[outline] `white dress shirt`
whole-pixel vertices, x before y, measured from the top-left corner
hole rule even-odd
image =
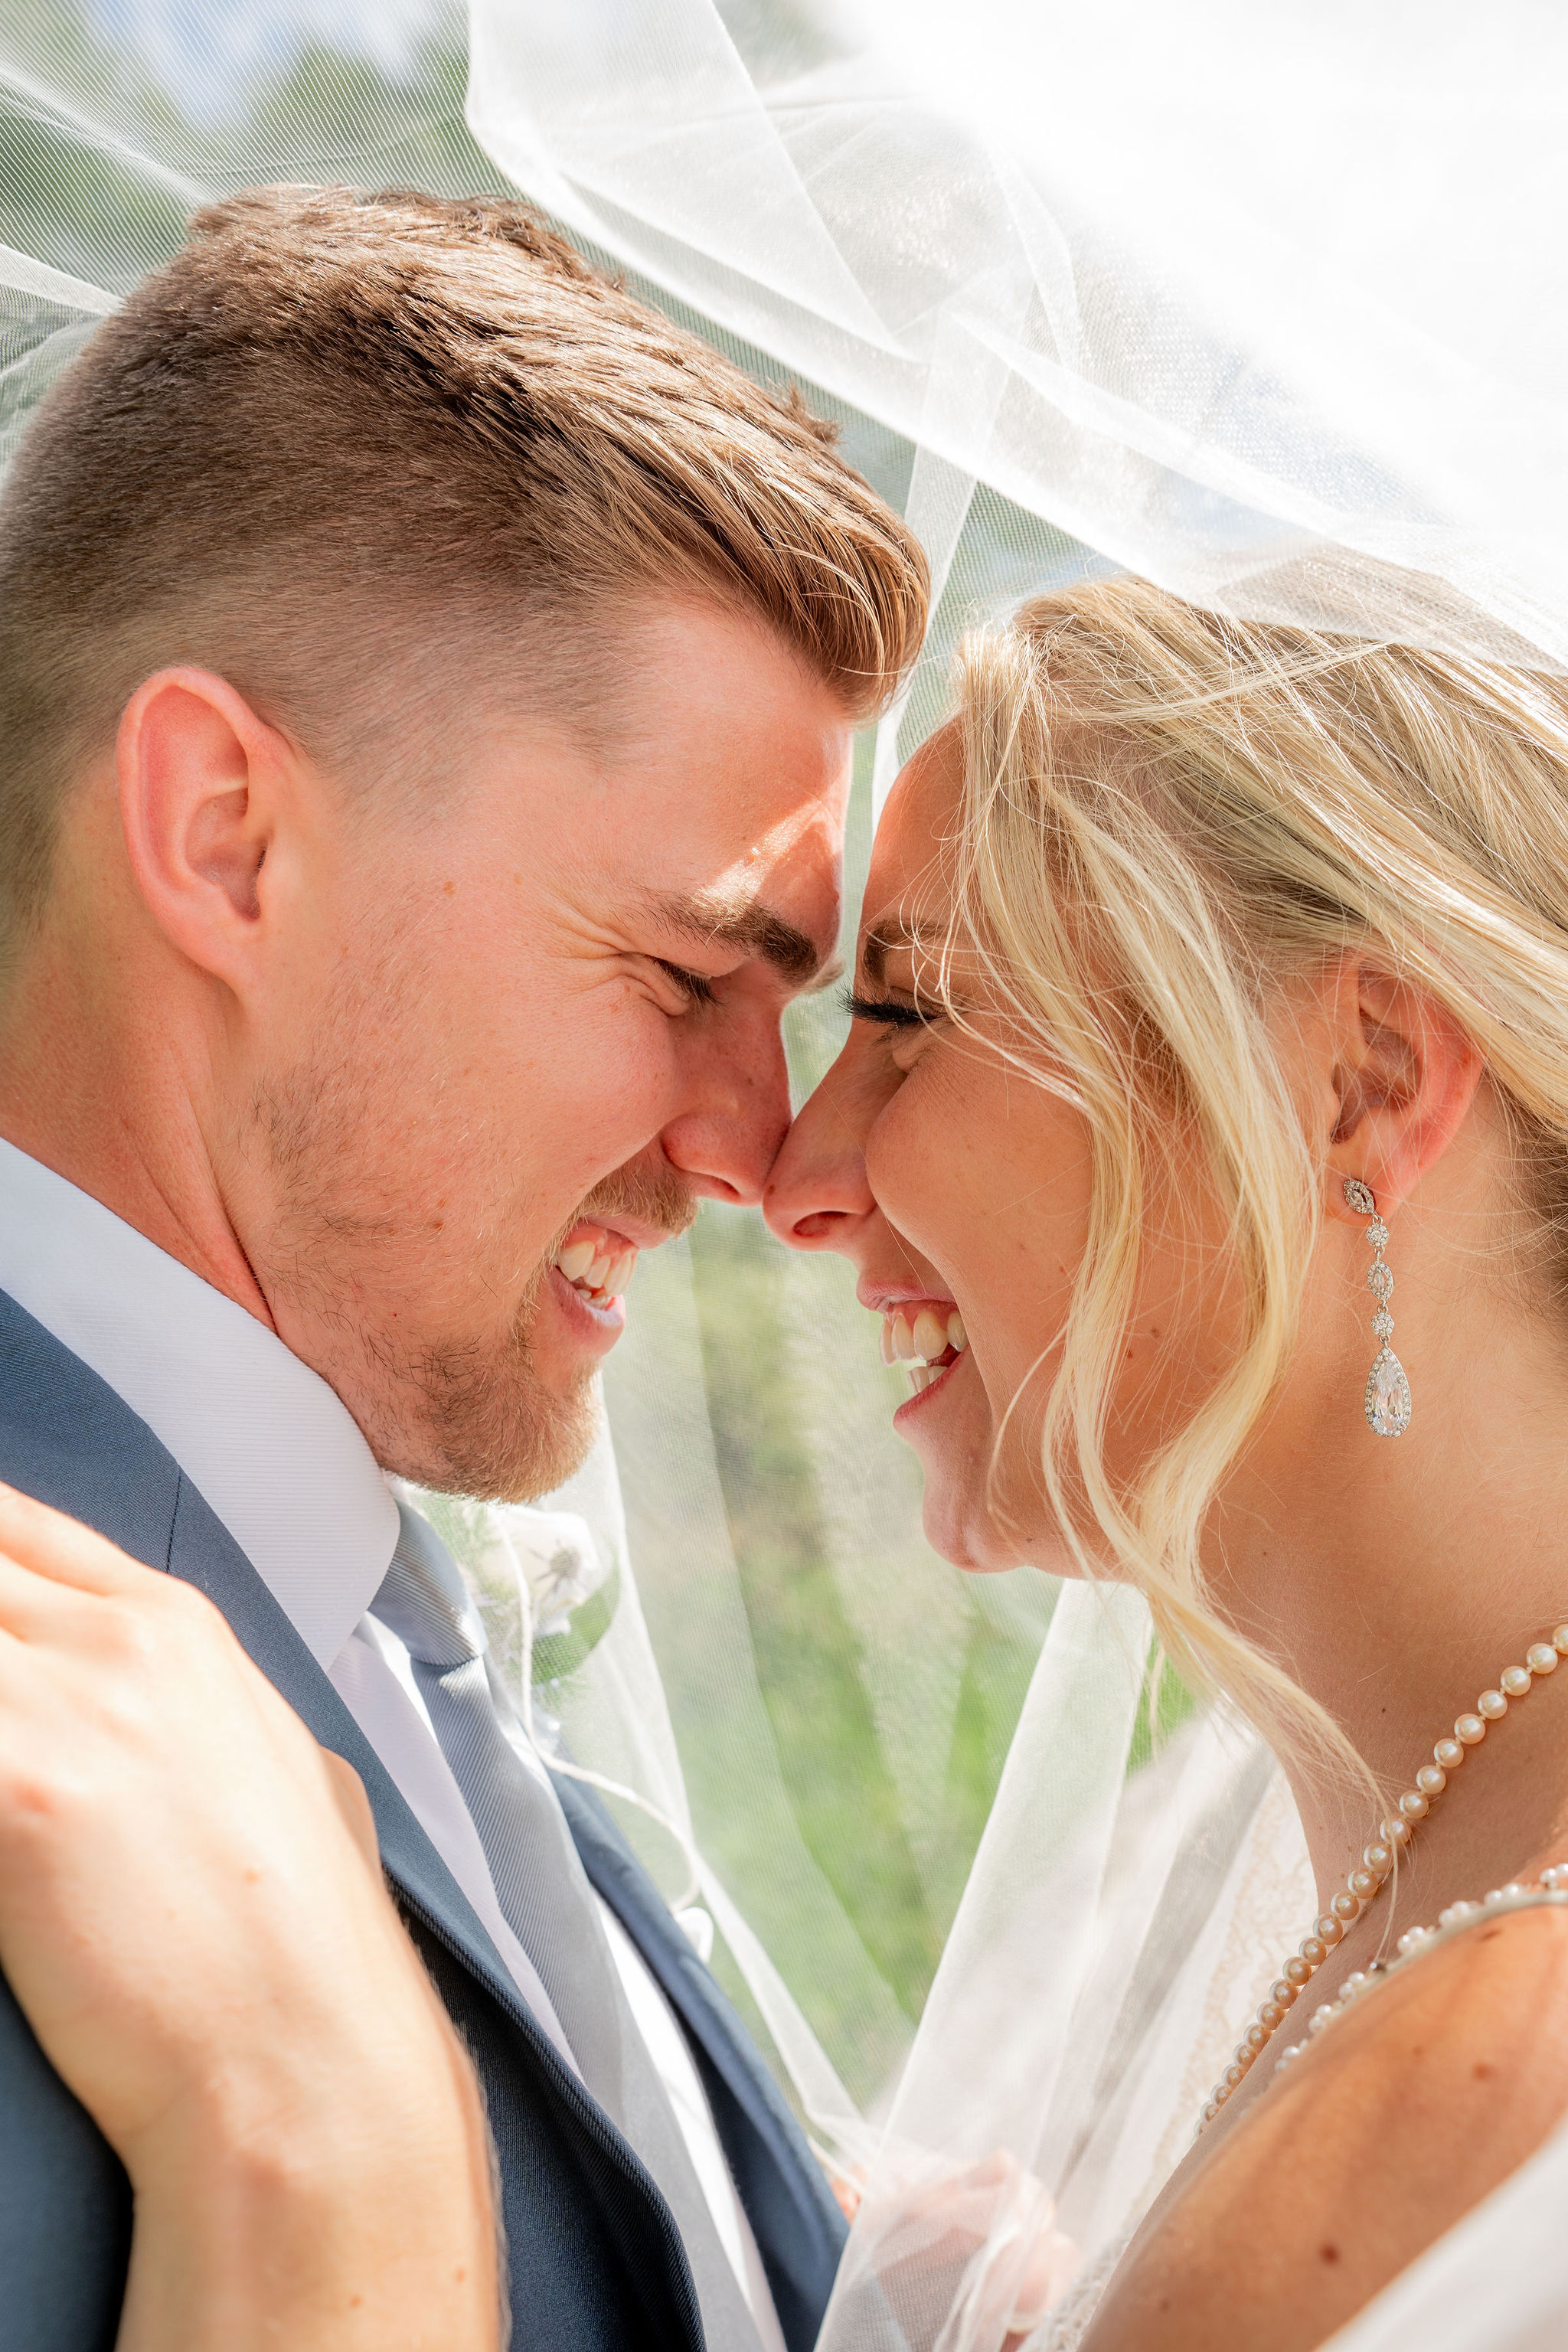
[[[479,1837],[432,1729],[403,1643],[365,1614],[389,1568],[398,1532],[397,1505],[356,1423],[332,1390],[262,1323],[67,1180],[0,1139],[0,1286],[111,1387],[153,1432],[240,1547],[338,1692],[490,1936],[522,1999],[570,2064],[577,2063],[539,1977],[501,1913]],[[720,2144],[706,2095],[675,2013],[615,1914],[599,1901],[600,1915],[634,2015],[668,2095],[727,2254],[752,2310],[765,2352],[785,2352],[760,2256]]]

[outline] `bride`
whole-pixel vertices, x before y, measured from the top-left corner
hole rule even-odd
[[[1319,1901],[1194,2123],[1198,2135],[1117,2266],[1083,2341],[1095,2352],[1317,2346],[1524,2163],[1568,2110],[1568,685],[1454,656],[1226,621],[1126,579],[1041,597],[961,657],[955,717],[906,769],[881,823],[866,897],[849,1043],[792,1131],[770,1183],[769,1221],[795,1247],[843,1252],[914,1390],[895,1422],[923,1464],[927,1533],[951,1561],[979,1572],[1016,1563],[1138,1586],[1179,1675],[1226,1695],[1262,1730],[1287,1769],[1312,1859]]]

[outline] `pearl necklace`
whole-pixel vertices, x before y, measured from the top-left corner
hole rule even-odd
[[[1450,1905],[1440,1914],[1435,1926],[1414,1927],[1398,1938],[1395,1958],[1386,1963],[1373,1958],[1366,1970],[1352,1972],[1343,1981],[1334,2000],[1321,2004],[1307,2023],[1309,2036],[1318,2035],[1371,1987],[1481,1918],[1526,1907],[1568,1905],[1568,1863],[1547,1867],[1534,1885],[1514,1882],[1488,1893],[1481,1901],[1462,1900]],[[1306,2049],[1305,2041],[1284,2048],[1274,2070],[1279,2074]]]
[[[1251,2069],[1303,1991],[1352,1925],[1377,1895],[1393,1871],[1395,1852],[1408,1843],[1416,1823],[1425,1818],[1469,1750],[1484,1739],[1489,1723],[1500,1719],[1568,1654],[1568,1622],[1556,1627],[1551,1641],[1535,1643],[1528,1650],[1524,1664],[1505,1669],[1495,1686],[1480,1693],[1476,1708],[1457,1717],[1452,1735],[1436,1742],[1432,1762],[1416,1772],[1414,1788],[1402,1794],[1392,1815],[1381,1822],[1377,1839],[1364,1849],[1363,1858],[1276,1979],[1204,2109],[1197,2132],[1212,2122]],[[1484,1906],[1469,1904],[1453,1906],[1439,1917],[1439,1929],[1466,1925]],[[1371,1969],[1346,1979],[1342,2001],[1386,1971],[1374,1960]],[[1417,1928],[1400,1937],[1396,1950],[1405,1958],[1436,1930]],[[1544,1900],[1529,1890],[1510,1886],[1485,1898],[1491,1906],[1508,1898]],[[1552,1871],[1542,1877],[1552,1899],[1568,1886],[1568,1872]],[[1313,2016],[1310,2032],[1336,2012],[1325,2002]],[[1284,2063],[1306,2045],[1299,2043],[1286,2053]]]

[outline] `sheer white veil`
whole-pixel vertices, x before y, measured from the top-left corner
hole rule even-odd
[[[858,775],[849,872],[863,870],[873,803],[941,709],[947,654],[964,625],[1053,581],[1122,566],[1235,612],[1562,663],[1568,657],[1568,310],[1560,289],[1568,20],[1546,0],[1409,5],[1026,0],[18,0],[0,29],[0,458],[40,393],[207,194],[279,177],[525,192],[645,293],[770,382],[797,377],[931,551],[940,597],[929,656]],[[610,1804],[772,2054],[825,2158],[862,2199],[822,2352],[993,2352],[1023,2319],[1068,2343],[1119,2245],[1185,2141],[1224,2054],[1314,1906],[1296,1820],[1270,1758],[1222,1712],[1149,1713],[1149,1625],[1136,1597],[1014,1576],[962,1580],[923,1548],[912,1469],[885,1428],[895,1389],[832,1262],[784,1262],[745,1218],[717,1215],[639,1270],[629,1332],[605,1371],[609,1432],[581,1476],[536,1513],[427,1497],[486,1601],[493,1638],[557,1756],[611,1787]],[[1359,2351],[1558,2344],[1568,2328],[1567,2136],[1411,2270],[1344,2336]],[[791,1030],[797,1085],[826,1066],[837,1016],[819,999]]]
[[[879,748],[880,790],[940,706],[935,667],[963,625],[1016,591],[1018,551],[1042,583],[1062,561],[1040,524],[1188,596],[1237,613],[1561,666],[1568,653],[1568,419],[1561,260],[1568,21],[1542,5],[1287,8],[1129,0],[1089,11],[1062,0],[801,0],[786,10],[744,1],[474,0],[469,118],[486,150],[585,237],[916,446],[906,509],[931,551],[941,594],[931,661]],[[1024,2315],[1025,2249],[1048,2210],[1064,2242],[1034,2296],[1057,2303],[1039,2342],[1070,2341],[1119,2243],[1182,2147],[1218,2055],[1311,1912],[1297,1827],[1268,1761],[1240,1727],[1206,1715],[1184,1723],[1152,1759],[1136,1752],[1146,1629],[1134,1599],[1068,1588],[1058,1601],[985,1836],[896,2094],[825,2334],[824,2352],[894,2345],[990,2352]],[[1542,2342],[1568,2318],[1568,2255],[1537,2221],[1568,2175],[1566,2136],[1350,2331],[1358,2344]],[[1508,2252],[1529,2243],[1532,2293],[1516,2298]],[[965,2179],[967,2238],[934,2189]],[[1472,2291],[1454,2301],[1455,2244]]]

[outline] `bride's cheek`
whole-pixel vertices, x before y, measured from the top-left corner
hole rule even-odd
[[[871,1192],[894,1225],[919,1248],[925,1247],[933,1224],[939,1231],[952,1213],[946,1203],[952,1187],[955,1148],[951,1105],[942,1102],[940,1092],[922,1083],[919,1064],[885,1104],[866,1142],[866,1170]]]
[[[985,1189],[985,1129],[990,1121],[971,1066],[942,1040],[929,1040],[885,1105],[865,1148],[865,1171],[878,1201],[913,1245],[940,1255],[942,1239],[973,1229],[973,1214]],[[900,1217],[892,1197],[901,1201],[906,1215]]]

